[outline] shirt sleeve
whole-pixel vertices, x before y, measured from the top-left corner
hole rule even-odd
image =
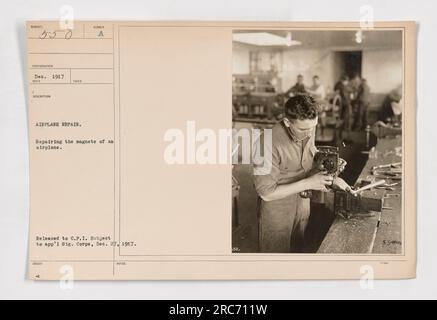
[[[256,162],[256,156],[253,157],[254,161],[253,166],[253,179],[255,188],[259,196],[264,199],[267,196],[276,190],[279,181],[280,175],[280,155],[278,150],[270,143],[263,143],[265,139],[261,139],[262,135],[254,144],[253,150],[255,153],[255,155],[262,155],[262,161]]]

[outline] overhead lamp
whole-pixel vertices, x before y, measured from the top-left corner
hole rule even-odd
[[[286,37],[284,37],[267,32],[255,32],[251,33],[233,33],[233,41],[239,42],[252,45],[263,46],[286,46],[288,47],[296,45],[301,45],[300,41],[293,40],[291,32],[287,33]]]

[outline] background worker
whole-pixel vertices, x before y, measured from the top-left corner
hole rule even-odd
[[[358,91],[356,101],[358,108],[358,112],[355,119],[354,125],[355,129],[360,130],[364,130],[368,123],[368,114],[370,103],[371,98],[370,93],[370,88],[367,83],[367,79],[361,79],[360,85]]]
[[[346,133],[346,137],[343,141],[347,143],[351,143],[352,142],[350,138],[350,132],[352,128],[353,118],[353,114],[351,100],[351,92],[349,84],[349,79],[345,75],[341,77],[339,82],[335,85],[334,89],[339,95],[341,99],[341,106],[340,117],[343,122],[342,126]]]
[[[299,74],[297,77],[297,81],[295,85],[285,92],[285,97],[288,98],[291,96],[294,96],[303,94],[307,94],[307,91],[304,84],[304,79],[303,75]]]

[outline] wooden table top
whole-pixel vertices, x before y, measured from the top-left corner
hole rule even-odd
[[[377,212],[372,216],[356,215],[347,220],[338,216],[333,223],[317,253],[334,254],[402,254],[402,182],[399,185],[392,187],[396,190],[387,190],[384,200],[384,208],[381,213]],[[401,136],[379,139],[375,148],[377,153],[377,158],[368,160],[357,181],[358,185],[361,180],[369,178],[373,166],[388,164],[402,161],[401,156],[396,153],[395,149],[402,146]],[[388,180],[388,182],[401,182]]]

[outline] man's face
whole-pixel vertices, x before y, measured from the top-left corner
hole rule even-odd
[[[301,76],[297,77],[297,82],[300,84],[304,83],[303,82],[303,78],[304,77]]]
[[[294,119],[290,120],[290,129],[293,135],[296,139],[300,141],[303,140],[311,135],[315,127],[316,127],[318,123],[318,119],[317,117],[314,119],[308,119],[302,120]]]
[[[316,86],[318,86],[320,82],[319,79],[320,78],[313,78],[313,84]]]

